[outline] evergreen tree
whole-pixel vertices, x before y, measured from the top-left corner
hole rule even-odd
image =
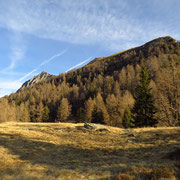
[[[134,119],[132,117],[131,111],[129,107],[128,105],[124,112],[123,120],[121,121],[123,121],[122,124],[124,127],[125,128],[131,128],[135,126],[134,123]]]
[[[49,121],[49,117],[50,111],[47,105],[46,105],[44,109],[44,111],[42,117],[42,121],[44,122],[48,122]]]
[[[141,71],[140,74],[140,81],[135,91],[135,103],[133,108],[133,112],[135,121],[135,125],[138,127],[154,126],[155,125],[158,123],[154,116],[155,116],[156,111],[156,107],[154,105],[154,101],[153,96],[151,92],[150,84],[150,80],[149,75],[145,66],[143,66]]]

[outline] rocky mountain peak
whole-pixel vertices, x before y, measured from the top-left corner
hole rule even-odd
[[[31,79],[27,81],[24,83],[23,84],[19,90],[24,89],[24,88],[32,86],[41,82],[50,78],[51,76],[52,78],[52,75],[44,71],[41,72],[41,73],[36,76],[35,76]]]

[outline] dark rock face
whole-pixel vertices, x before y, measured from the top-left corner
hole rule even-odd
[[[52,77],[53,76],[48,73],[43,71],[43,72],[39,74],[36,76],[35,76],[31,79],[27,81],[23,84],[19,90],[32,86],[37,84]]]

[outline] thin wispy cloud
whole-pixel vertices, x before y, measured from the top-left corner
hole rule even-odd
[[[49,63],[56,58],[61,56],[67,52],[67,49],[64,50],[59,53],[54,55],[50,58],[44,61],[38,66],[35,68],[30,72],[26,74],[21,78],[17,81],[20,82],[21,82],[31,75],[35,72],[37,71],[43,66]]]
[[[92,59],[92,57],[89,57],[89,58],[83,61],[72,67],[65,71],[67,74],[67,72],[76,68],[84,64]]]
[[[53,0],[55,1],[47,0],[40,1],[38,0],[34,0],[33,3],[28,0],[18,1],[20,0],[7,0],[2,2],[0,10],[4,14],[0,18],[0,26],[35,35],[38,37],[78,44],[87,44],[98,43],[107,48],[129,48],[125,46],[130,46],[139,42],[144,42],[160,36],[169,35],[180,36],[180,33],[174,28],[173,21],[177,19],[180,15],[178,7],[178,0],[172,1],[163,0],[164,3],[159,3],[155,0],[144,2],[142,7],[142,0],[127,1],[121,0],[98,0],[85,1],[84,3],[80,0],[71,0],[65,1]],[[158,14],[160,9],[162,13],[160,18]],[[157,18],[151,19],[152,14]],[[180,22],[175,25],[180,27]],[[177,1],[176,6],[172,5]],[[167,8],[171,6],[171,11]],[[171,16],[171,18],[163,18],[166,17]],[[150,6],[152,10],[148,10]],[[144,18],[145,13],[147,16]],[[147,15],[149,11],[150,15]]]
[[[25,73],[13,71],[9,70],[11,71],[3,71],[5,70],[1,71],[0,72],[1,75],[12,76],[21,76],[25,75]]]
[[[20,61],[24,58],[24,53],[25,55],[24,49],[23,49],[20,47],[13,47],[11,57],[10,56],[11,61],[8,67],[7,67],[2,71],[7,72],[14,69],[19,62]]]
[[[98,51],[93,53],[100,55],[99,52],[113,53],[137,46],[155,38],[169,35],[180,40],[180,20],[179,22],[180,13],[179,9],[180,5],[180,0],[164,0],[160,1],[156,0],[151,0],[147,1],[141,0],[89,0],[85,1],[79,0],[33,0],[33,2],[29,0],[0,0],[0,34],[1,32],[0,40],[3,39],[7,47],[5,48],[2,40],[1,44],[2,52],[0,52],[1,62],[2,61],[0,74],[5,77],[0,83],[3,88],[9,87],[10,89],[14,89],[19,86],[20,83],[37,72],[40,68],[50,62],[57,57],[62,55],[57,54],[49,59],[44,61],[30,72],[26,74],[27,70],[27,67],[32,65],[28,61],[33,61],[41,56],[39,55],[51,45],[53,47],[47,50],[48,54],[54,50],[58,44],[62,49],[68,45],[73,48],[72,56],[78,54],[78,56],[74,56],[84,59],[83,54],[87,57],[91,56],[93,51]],[[69,69],[65,72],[78,67],[87,62],[86,60],[68,69],[64,64],[63,71]],[[2,38],[4,31],[9,37],[8,42]],[[81,53],[80,46],[83,45],[84,53]],[[56,68],[56,74],[59,69],[54,66],[53,72]],[[67,57],[69,61],[73,61],[68,55]],[[15,83],[10,86],[11,82]],[[9,84],[2,84],[7,82]],[[15,80],[20,79],[17,81],[12,81]],[[28,64],[23,64],[25,62]]]
[[[10,81],[7,81],[7,79],[5,83],[5,79],[4,81],[0,82],[0,89],[3,89],[1,88],[6,89],[16,90],[21,87],[22,84],[21,83],[17,81],[12,81],[14,80]]]
[[[22,83],[15,80],[1,79],[0,80],[0,97],[2,97],[13,92],[14,92],[21,87]]]
[[[26,50],[26,46],[22,35],[20,32],[14,31],[12,29],[11,34],[9,37],[10,41],[10,47],[11,51],[9,56],[10,62],[8,66],[9,67],[4,68],[1,72],[4,73],[8,73],[14,69],[25,57]]]
[[[49,63],[56,58],[61,56],[68,51],[67,50],[66,48],[64,51],[63,49],[63,51],[59,53],[54,55],[48,59],[44,61],[38,66],[30,72],[26,74],[21,78],[17,80],[0,79],[0,97],[4,96],[5,95],[9,94],[15,91],[21,87],[22,85],[22,81],[26,79],[27,77],[31,76],[34,72],[38,71],[41,67]],[[3,73],[2,71],[1,73]],[[6,73],[5,71],[4,73]],[[10,70],[10,67],[9,68]]]

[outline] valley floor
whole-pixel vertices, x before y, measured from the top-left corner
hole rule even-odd
[[[96,180],[111,179],[118,174],[121,178],[126,177],[130,179],[158,179],[162,178],[171,179],[178,179],[180,168],[180,127],[168,128],[147,128],[127,130],[125,129],[109,127],[109,131],[78,130],[77,126],[83,126],[83,124],[59,123],[2,123],[0,126],[0,179],[5,180],[57,180],[55,179],[64,180],[78,180],[83,179]]]

